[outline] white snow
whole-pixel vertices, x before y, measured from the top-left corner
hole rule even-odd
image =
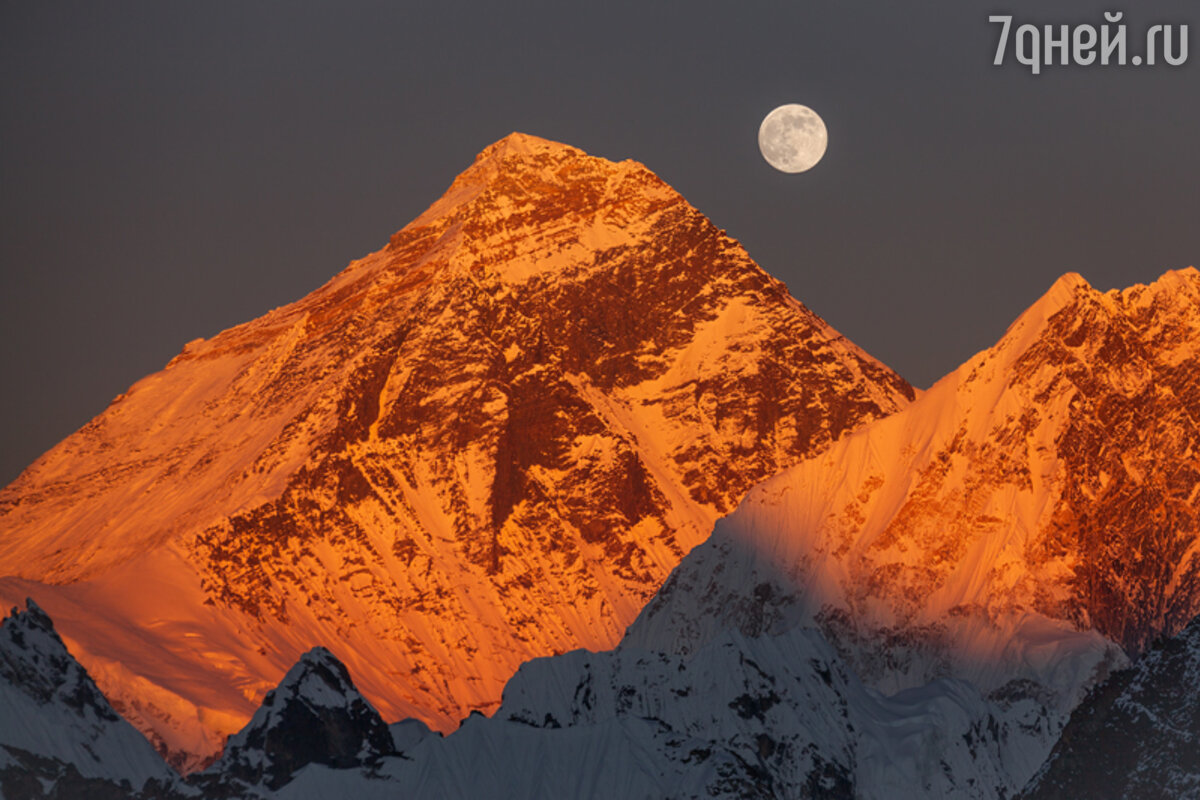
[[[33,616],[36,605],[27,611],[5,618],[0,633],[0,758],[8,759],[3,746],[18,748],[35,755],[73,765],[84,778],[104,778],[117,783],[127,779],[133,787],[140,789],[148,779],[170,780],[173,775],[143,736],[115,712],[58,639]]]

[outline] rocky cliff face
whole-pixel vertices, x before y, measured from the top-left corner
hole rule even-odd
[[[495,709],[504,682],[525,659],[578,647],[611,647],[674,566],[754,484],[910,401],[912,389],[797,302],[734,242],[642,165],[596,159],[567,146],[515,134],[486,149],[439,200],[377,252],[355,262],[310,296],[207,340],[192,342],[163,370],[137,383],[98,417],[40,459],[0,494],[0,597],[35,595],[54,615],[65,638],[116,705],[187,770],[247,721],[256,703],[303,651],[320,644],[342,653],[363,691],[388,719],[415,715],[446,731],[472,709]]]

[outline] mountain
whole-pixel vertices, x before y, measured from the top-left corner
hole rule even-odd
[[[818,630],[796,628],[782,635],[747,638],[729,631],[687,658],[622,647],[602,653],[579,651],[525,663],[506,687],[503,703],[491,719],[474,712],[457,731],[442,739],[410,721],[389,729],[354,687],[345,668],[328,652],[317,648],[301,658],[242,731],[230,738],[222,757],[204,771],[172,785],[163,798],[317,798],[334,796],[440,798],[516,797],[805,798],[994,797],[993,786],[1014,790],[1009,776],[1023,770],[1028,753],[1041,750],[1048,731],[1029,728],[1027,721],[1038,712],[1026,701],[993,703],[962,681],[947,680],[887,699],[858,682]]]
[[[203,789],[206,796],[242,797],[248,793],[275,790],[292,781],[298,771],[314,763],[340,770],[377,766],[384,757],[397,753],[393,735],[378,713],[356,689],[345,666],[325,648],[313,648],[284,677],[279,686],[267,694],[263,703],[246,727],[228,739],[221,757],[201,774],[192,776],[193,784]]]
[[[1191,798],[1200,796],[1200,695],[1200,618],[1191,622],[1179,636],[1160,641],[1130,669],[1119,672],[1097,688],[1076,708],[1049,758],[1021,797],[1027,800],[1080,798],[1147,800],[1164,797]]]
[[[1200,610],[1197,554],[1200,430],[1200,273],[1190,269],[1166,274],[1154,284],[1101,294],[1076,275],[1066,275],[1016,321],[994,347],[975,356],[905,409],[865,428],[753,489],[736,512],[718,523],[712,537],[685,559],[631,627],[624,641],[631,646],[686,656],[733,629],[751,637],[778,634],[799,626],[818,626],[863,683],[887,694],[918,689],[945,678],[964,680],[990,700],[1029,700],[1045,710],[1029,723],[1056,734],[1088,688],[1130,662],[1154,637],[1173,634]],[[1019,787],[1041,760],[1035,753],[1024,761],[1030,772],[1009,777]]]
[[[161,371],[138,382],[93,420],[46,454],[0,494],[0,600],[34,595],[55,617],[63,637],[116,707],[184,771],[202,767],[251,716],[258,701],[307,650],[322,645],[341,655],[367,698],[388,720],[414,716],[446,732],[472,709],[495,710],[504,682],[525,659],[580,647],[611,648],[673,567],[754,484],[907,404],[915,393],[905,382],[839,335],[754,264],[743,249],[640,163],[604,161],[563,145],[515,133],[484,150],[440,199],[377,252],[359,259],[309,296],[206,340],[193,341]]]
[[[731,625],[753,633],[804,622],[818,622],[869,684],[891,691],[953,672],[991,692],[1016,678],[1035,680],[1055,692],[1068,708],[1081,697],[1082,687],[1161,634],[1175,633],[1200,610],[1198,498],[1200,494],[1200,382],[1200,273],[1190,269],[1167,274],[1151,285],[1101,294],[1076,275],[1067,275],[1015,322],[995,346],[977,355],[910,405],[755,488],[735,514],[718,523],[715,535],[689,557],[629,631],[630,642],[686,653],[710,633]]]
[[[881,798],[980,798],[1026,797],[1191,796],[1200,784],[1194,741],[1200,733],[1194,690],[1200,665],[1200,622],[1167,639],[1191,615],[1195,507],[1200,481],[1195,472],[1196,349],[1200,344],[1200,273],[1187,269],[1121,292],[1098,293],[1077,276],[1067,275],[1016,321],[996,346],[976,356],[902,411],[866,425],[752,490],[734,513],[718,522],[712,537],[683,559],[616,648],[598,653],[581,650],[528,661],[508,683],[491,719],[475,712],[449,737],[434,736],[416,720],[388,727],[331,652],[318,648],[302,656],[212,768],[164,788],[162,796],[381,797],[575,796]],[[1116,590],[1144,602],[1123,617],[1113,615]],[[1140,546],[1144,562],[1114,563]]]
[[[15,800],[28,797],[123,797],[134,791],[169,786],[175,776],[142,735],[116,713],[84,669],[67,650],[48,616],[31,600],[23,611],[14,608],[0,625],[0,796]]]
[[[1200,385],[1200,274],[1191,268],[1124,291],[1097,292],[1077,275],[1066,275],[1016,321],[1001,339],[897,413],[862,428],[751,490],[739,508],[681,562],[614,652],[577,652],[529,663],[509,685],[498,713],[415,750],[397,773],[432,796],[470,796],[490,781],[515,781],[528,796],[641,794],[649,796],[948,797],[1002,798],[1017,795],[1049,754],[1071,712],[1092,687],[1195,616]],[[1135,735],[1160,723],[1167,729],[1137,749],[1139,789],[1158,786],[1155,765],[1175,765],[1174,785],[1190,786],[1190,703],[1177,698],[1194,688],[1188,660],[1176,656],[1164,670],[1176,682],[1162,692],[1136,676],[1116,685],[1138,693],[1118,721],[1132,730],[1108,734],[1102,720],[1065,736],[1078,755],[1059,759],[1085,775],[1087,759]],[[533,753],[544,764],[568,764],[564,775],[543,770],[530,777],[510,766]],[[465,787],[449,778],[469,765],[483,777]],[[1065,796],[1084,796],[1102,781],[1069,782]]]
[[[794,628],[780,635],[749,637],[727,630],[687,656],[668,655],[625,646],[601,654],[579,651],[526,663],[506,688],[503,703],[492,719],[472,718],[445,739],[429,740],[408,752],[409,760],[388,764],[381,773],[415,797],[462,798],[494,796],[499,785],[516,797],[795,798],[991,798],[997,785],[1011,792],[1020,787],[1010,776],[1037,767],[1026,762],[1047,747],[1048,732],[1027,726],[1038,712],[1031,700],[989,701],[964,681],[945,680],[888,698],[863,686],[817,629]]]

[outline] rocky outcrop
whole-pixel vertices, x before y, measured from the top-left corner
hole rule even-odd
[[[264,701],[247,726],[229,739],[220,759],[190,782],[210,795],[236,794],[257,789],[276,790],[290,782],[298,771],[312,764],[339,770],[376,767],[384,757],[396,754],[392,734],[378,713],[354,686],[344,665],[325,649],[319,647],[305,654]]]

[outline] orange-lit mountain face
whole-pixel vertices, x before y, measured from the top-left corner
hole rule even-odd
[[[1017,320],[993,348],[980,353],[896,415],[872,424],[752,490],[737,512],[719,523],[713,539],[690,556],[629,631],[630,643],[686,652],[729,623],[753,634],[815,620],[867,681],[890,692],[947,675],[966,678],[986,692],[1030,695],[1065,713],[1089,685],[1160,635],[1177,633],[1200,609],[1200,272],[1170,272],[1151,285],[1101,294],[1076,275],[1067,275]]]
[[[42,457],[0,494],[0,598],[9,604],[31,595],[53,616],[63,637],[114,705],[188,768],[217,750],[303,651],[325,645],[347,664],[356,683],[389,720],[413,715],[447,731],[472,708],[493,709],[505,681],[523,660],[569,649],[611,647],[674,566],[755,483],[829,446],[847,432],[905,406],[914,394],[905,382],[836,333],[754,264],[742,249],[639,163],[611,163],[562,145],[515,134],[486,149],[439,200],[381,250],[353,263],[312,295],[207,340],[192,341],[165,369],[136,383],[97,418]]]

